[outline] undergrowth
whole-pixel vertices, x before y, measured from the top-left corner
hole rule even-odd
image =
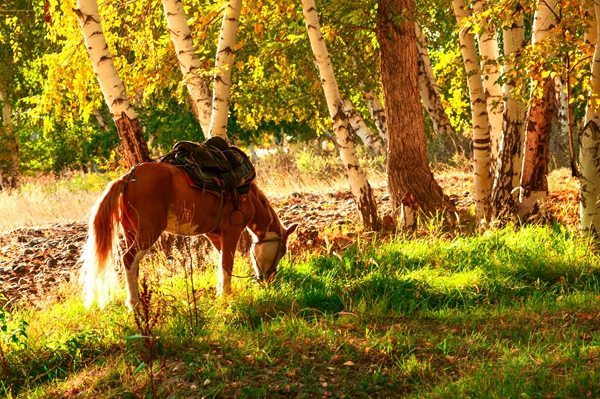
[[[4,318],[17,328],[21,320],[29,324],[17,341],[11,338],[12,327],[2,330],[2,392],[6,397],[21,398],[82,396],[87,397],[336,397],[598,397],[600,344],[598,303],[600,292],[599,257],[594,243],[558,227],[508,227],[478,236],[436,237],[400,237],[359,242],[346,250],[321,256],[283,259],[276,281],[264,289],[247,280],[235,280],[233,297],[215,300],[215,271],[204,263],[183,271],[182,261],[158,254],[143,261],[145,308],[136,318],[122,305],[123,297],[103,310],[84,308],[80,297],[66,296],[43,309],[20,307]],[[250,268],[247,260],[237,260],[236,269]]]

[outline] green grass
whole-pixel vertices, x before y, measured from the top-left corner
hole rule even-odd
[[[166,272],[167,264],[159,257],[146,261],[143,270],[153,270],[150,315],[159,313],[148,339],[140,336],[140,329],[124,306],[116,302],[104,310],[83,308],[80,298],[67,291],[53,305],[45,309],[17,308],[7,318],[8,331],[22,319],[29,323],[25,345],[2,341],[5,355],[2,384],[5,396],[23,398],[60,397],[77,394],[87,397],[359,397],[412,397],[416,398],[497,397],[575,398],[600,396],[600,264],[595,243],[558,228],[528,227],[520,229],[508,228],[474,237],[440,238],[398,238],[390,242],[360,242],[343,253],[310,258],[305,261],[284,260],[276,283],[265,289],[245,280],[237,280],[231,300],[214,300],[215,274],[210,267],[195,274],[196,302],[188,302],[190,283],[180,273]],[[237,268],[248,267],[246,259],[237,263]]]

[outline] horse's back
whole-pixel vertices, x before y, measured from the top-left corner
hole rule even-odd
[[[232,209],[231,201],[225,201],[221,204],[219,194],[191,187],[184,172],[175,166],[165,163],[144,163],[134,170],[125,191],[124,202],[125,211],[135,230],[146,228],[154,230],[166,231],[177,234],[193,235],[207,233],[214,229],[219,213],[227,217]]]

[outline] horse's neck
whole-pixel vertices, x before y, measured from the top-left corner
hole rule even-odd
[[[261,198],[260,194],[256,195],[254,216],[247,225],[257,238],[259,240],[281,237],[283,228],[274,210],[266,200],[265,198]]]

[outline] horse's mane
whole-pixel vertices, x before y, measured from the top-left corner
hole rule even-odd
[[[261,202],[265,204],[269,204],[269,202],[266,196],[262,190],[253,182],[251,184],[252,188],[254,188],[256,192],[257,196]]]

